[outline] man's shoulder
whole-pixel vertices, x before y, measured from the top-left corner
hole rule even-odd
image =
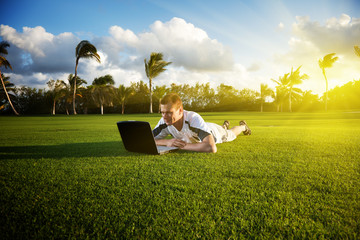
[[[191,120],[195,118],[199,118],[203,119],[202,118],[197,112],[184,110],[184,116],[186,120]]]
[[[155,136],[159,135],[162,131],[165,131],[166,132],[168,128],[167,124],[162,120],[162,121],[160,120],[157,125],[153,130],[153,132],[154,136]]]
[[[204,120],[201,116],[201,115],[196,112],[192,111],[186,111],[185,119],[185,123],[193,127],[198,127],[204,125],[205,121]]]

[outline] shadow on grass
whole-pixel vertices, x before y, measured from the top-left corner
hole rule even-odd
[[[130,156],[134,153],[127,152],[124,147],[121,141],[113,141],[111,142],[99,142],[81,143],[77,143],[54,145],[21,146],[0,147],[0,159],[35,159],[44,158],[85,157],[109,157],[126,156]]]

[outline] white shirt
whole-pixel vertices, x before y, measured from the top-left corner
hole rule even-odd
[[[172,125],[168,126],[165,122],[163,118],[161,118],[157,125],[154,129],[153,132],[155,139],[162,139],[170,135],[175,138],[184,141],[188,143],[195,143],[203,141],[204,138],[212,133],[212,132],[208,125],[198,113],[184,110],[183,113],[183,128],[179,131]]]

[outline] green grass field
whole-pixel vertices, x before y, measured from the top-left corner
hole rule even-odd
[[[205,120],[221,124],[226,118],[233,124],[244,118],[252,129],[252,136],[240,136],[233,142],[218,145],[218,153],[212,154],[181,151],[161,156],[154,156],[125,152],[115,122],[123,120],[138,120],[149,121],[153,128],[161,115],[114,115],[14,117],[0,117],[0,239],[98,239],[243,239],[360,239],[360,112],[346,113],[337,112],[327,113],[238,113],[201,113]]]

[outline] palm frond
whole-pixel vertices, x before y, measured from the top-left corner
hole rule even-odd
[[[272,96],[273,94],[273,90],[269,88],[267,84],[263,84],[263,82],[260,87],[260,98],[263,99],[267,97],[268,96]]]
[[[318,63],[319,63],[319,67],[323,69],[326,68],[331,68],[335,61],[336,62],[338,59],[338,57],[335,57],[335,54],[337,53],[331,53],[326,55],[325,55],[323,59],[320,59]]]
[[[5,41],[1,41],[0,44],[0,54],[2,54],[7,55],[8,53],[7,49],[5,48],[10,47],[10,44],[9,43]]]
[[[9,67],[12,71],[12,66],[11,65],[5,57],[1,56],[0,57],[0,66],[5,66],[3,67],[7,68]]]
[[[0,44],[0,54],[7,55],[8,53],[7,49],[5,48],[10,47],[10,44],[9,43],[5,41],[1,41]],[[5,57],[0,55],[0,66],[5,66],[3,67],[7,68],[9,67],[12,71],[12,67],[11,65]]]
[[[77,46],[75,52],[77,58],[95,58],[99,63],[100,61],[100,57],[95,46],[90,43],[90,42],[86,40],[82,40]]]
[[[360,57],[360,47],[358,46],[354,46],[354,50],[356,55],[359,57]]]
[[[279,85],[282,84],[280,82],[274,79],[271,79],[271,80]]]
[[[309,76],[306,74],[302,74],[301,76],[300,71],[301,66],[299,67],[298,67],[294,72],[292,67],[291,73],[289,77],[289,84],[292,88],[293,85],[301,84],[303,81],[304,80],[309,79]]]
[[[145,65],[145,70],[147,77],[152,79],[156,77],[161,73],[167,70],[164,68],[173,62],[167,62],[163,60],[163,54],[161,53],[153,53],[155,52],[151,53],[150,59],[148,61],[145,57],[144,61]]]

